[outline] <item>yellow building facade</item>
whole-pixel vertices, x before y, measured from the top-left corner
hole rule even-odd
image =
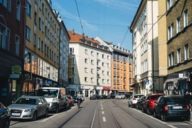
[[[59,57],[59,40],[60,28],[59,23],[57,19],[57,14],[53,11],[50,3],[46,0],[26,0],[26,14],[25,35],[25,47],[24,64],[24,74],[25,82],[23,87],[23,91],[25,92],[34,91],[40,87],[46,85],[53,86],[57,84],[58,79]]]

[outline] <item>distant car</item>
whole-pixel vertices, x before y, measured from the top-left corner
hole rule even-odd
[[[10,124],[10,115],[7,108],[1,103],[0,104],[0,128],[9,128]]]
[[[117,99],[124,99],[125,97],[125,95],[123,94],[116,94],[115,97]]]
[[[128,100],[128,107],[136,107],[136,106],[138,99],[142,97],[143,96],[145,95],[139,94],[135,94],[131,96]]]
[[[96,95],[92,95],[91,97],[90,95],[90,100],[96,100],[97,98],[97,96]]]
[[[72,106],[74,106],[74,100],[72,96],[71,95],[67,95],[67,97],[69,104],[70,108]]]
[[[191,116],[190,115],[190,107],[188,103],[184,97],[182,96],[161,96],[156,102],[155,108],[154,111],[154,115],[155,117],[159,117],[162,119],[160,120],[166,121],[171,118],[177,118],[177,119],[179,118],[184,119],[188,121],[190,121]]]
[[[9,106],[8,107],[9,110],[11,115],[10,116],[11,119],[28,119],[35,120],[39,117],[41,116],[45,116],[46,117],[48,113],[48,104],[44,98],[43,97],[35,96],[21,96],[21,97],[17,99],[15,103],[14,103]]]
[[[147,112],[149,114],[153,114],[156,100],[161,96],[165,95],[164,94],[158,93],[156,94],[151,94],[147,95],[145,100],[143,104],[142,110],[143,112]]]

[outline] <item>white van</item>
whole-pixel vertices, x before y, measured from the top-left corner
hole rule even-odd
[[[39,89],[37,95],[39,96],[43,96],[45,98],[49,105],[49,111],[59,112],[62,109],[66,109],[68,107],[67,102],[67,98],[65,94],[66,94],[65,92],[65,88],[55,87],[43,87]]]

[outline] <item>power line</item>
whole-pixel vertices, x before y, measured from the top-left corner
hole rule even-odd
[[[126,31],[120,43],[120,46],[123,45],[124,42],[128,34],[128,29],[126,29]]]
[[[74,0],[75,2],[76,7],[78,15],[79,18],[82,31],[83,34],[84,32],[83,26],[82,22],[79,10],[77,0]]]

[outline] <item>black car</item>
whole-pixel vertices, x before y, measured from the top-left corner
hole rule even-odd
[[[8,111],[6,107],[1,103],[0,104],[0,128],[9,128],[10,124],[10,116]]]
[[[156,101],[155,105],[154,114],[155,117],[159,117],[162,119],[160,120],[166,121],[171,118],[184,119],[188,121],[190,121],[190,106],[186,99],[182,96],[162,96]]]
[[[138,101],[136,105],[136,108],[140,110],[143,110],[143,106],[145,99],[146,101],[146,96],[142,96],[139,100],[138,98]]]

